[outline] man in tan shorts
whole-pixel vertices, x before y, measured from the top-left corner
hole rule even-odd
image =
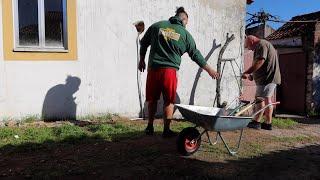
[[[276,86],[281,83],[281,78],[279,65],[278,56],[277,52],[271,43],[265,40],[256,37],[251,35],[247,37],[245,43],[245,47],[249,49],[254,51],[254,58],[252,66],[247,70],[243,73],[242,78],[245,79],[251,78],[251,73],[257,86],[256,94],[256,98],[263,98],[264,100],[260,105],[259,109],[264,107],[266,105],[272,103],[272,97],[276,89]],[[254,120],[248,124],[249,128],[259,129],[272,130],[272,119],[273,107],[271,106],[265,110],[265,113],[263,112],[256,116]],[[266,120],[262,123],[259,123],[262,117],[264,113]]]

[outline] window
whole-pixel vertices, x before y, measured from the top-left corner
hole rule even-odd
[[[54,51],[52,52],[66,51],[68,50],[67,41],[67,15],[66,0],[14,0],[14,40],[14,51]]]
[[[63,61],[77,60],[77,15],[76,10],[77,4],[77,0],[1,0],[2,6],[2,17],[3,39],[3,50],[4,60],[9,61],[22,61],[26,60],[31,61],[44,61],[48,60]]]

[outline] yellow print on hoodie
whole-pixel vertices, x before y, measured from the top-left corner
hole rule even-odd
[[[165,28],[160,28],[160,32],[164,37],[164,38],[166,41],[171,40],[173,40],[178,41],[180,38],[180,34],[176,33],[174,29],[170,28],[167,28],[163,29]]]

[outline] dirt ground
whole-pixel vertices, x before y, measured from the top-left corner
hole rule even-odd
[[[310,124],[301,123],[293,129],[274,129],[273,131],[255,130],[246,129],[238,156],[233,157],[229,155],[221,142],[215,146],[210,146],[205,138],[198,152],[189,157],[180,156],[176,150],[176,138],[163,139],[159,133],[151,137],[142,135],[140,137],[113,142],[109,142],[101,139],[94,139],[65,144],[51,144],[41,146],[30,144],[24,146],[36,147],[25,151],[11,150],[7,148],[0,148],[0,178],[7,179],[42,178],[59,179],[320,179],[320,120]],[[224,134],[227,140],[236,139],[238,132],[229,132]],[[129,121],[125,124],[146,124],[142,121]],[[215,133],[211,133],[213,138]],[[230,142],[234,144],[235,140]]]

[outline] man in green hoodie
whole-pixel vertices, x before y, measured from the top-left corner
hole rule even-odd
[[[164,102],[164,127],[162,136],[166,138],[175,136],[177,134],[170,130],[170,125],[173,114],[176,95],[177,81],[176,71],[179,70],[182,55],[187,52],[192,60],[202,68],[207,71],[210,76],[215,79],[219,78],[219,74],[208,65],[200,52],[197,48],[193,38],[189,32],[185,28],[188,22],[188,15],[182,6],[176,10],[176,15],[172,17],[167,21],[161,21],[156,23],[149,27],[141,41],[139,70],[142,72],[146,69],[145,60],[145,55],[148,47],[151,46],[148,64],[148,71],[146,87],[146,100],[148,103],[148,125],[145,131],[147,135],[153,135],[154,132],[153,123],[157,107],[157,103],[162,92]]]

